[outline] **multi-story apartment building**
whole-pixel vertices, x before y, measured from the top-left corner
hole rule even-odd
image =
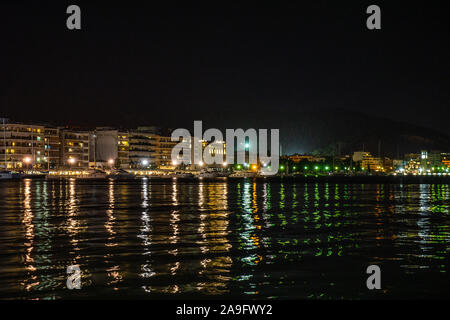
[[[146,168],[157,165],[156,158],[156,137],[157,129],[154,127],[138,127],[137,129],[129,132],[129,152],[130,166],[133,168]]]
[[[175,141],[171,141],[171,136],[167,136],[155,135],[154,139],[155,143],[154,147],[152,147],[154,150],[154,161],[157,166],[169,166],[173,165],[171,157],[172,150],[174,146],[179,142]]]
[[[442,153],[441,155],[441,159],[442,163],[446,168],[446,169],[450,169],[450,153]]]
[[[129,158],[130,153],[129,132],[125,131],[119,131],[117,136],[118,156],[118,162],[122,168],[130,168],[130,156]]]
[[[60,164],[64,167],[74,168],[79,167],[85,168],[89,167],[89,163],[90,159],[89,154],[89,149],[90,133],[86,131],[79,131],[68,129],[60,129],[61,147],[61,159]]]
[[[59,128],[46,126],[44,129],[44,142],[45,154],[47,162],[47,169],[55,169],[60,167],[61,163],[61,141],[59,132]]]
[[[92,166],[109,167],[129,168],[129,133],[125,131],[120,131],[116,129],[108,127],[98,127],[95,131],[90,134],[90,149],[89,147],[90,161]]]
[[[364,170],[370,171],[381,172],[385,171],[384,163],[383,159],[377,157],[373,157],[370,153],[368,153],[364,155],[363,154],[361,166]]]
[[[191,164],[197,166],[203,166],[206,148],[208,148],[208,152],[211,157],[216,159],[221,158],[223,163],[227,162],[226,161],[226,145],[225,141],[216,141],[196,140],[196,137],[191,137],[191,141],[188,146],[188,142],[183,142],[186,143],[185,148],[190,149],[191,157]],[[241,150],[243,157],[247,162],[250,156],[248,150]],[[200,164],[195,159],[203,159]],[[198,148],[194,148],[194,145],[197,143]],[[173,146],[179,142],[173,142]],[[255,155],[255,159],[257,159],[257,155]],[[234,155],[237,156],[238,152]],[[220,165],[220,163],[216,165]]]
[[[423,150],[422,149],[420,158],[421,166],[422,170],[425,172],[429,172],[433,171],[433,168],[442,166],[442,162],[441,153],[438,151],[433,151],[429,152],[425,150]]]
[[[113,128],[105,127],[99,127],[94,130],[90,135],[90,161],[95,162],[94,165],[99,166],[112,166],[116,165],[118,156],[118,130]]]
[[[0,149],[0,167],[7,168],[22,168],[26,169],[37,168],[46,168],[46,164],[47,160],[44,145],[44,126],[40,125],[36,125],[16,123],[11,123],[4,119],[0,119],[0,132],[1,136]]]

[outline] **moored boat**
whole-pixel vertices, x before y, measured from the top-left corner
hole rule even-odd
[[[14,178],[14,176],[12,172],[8,171],[0,171],[0,180],[10,180]]]
[[[107,173],[103,171],[96,169],[87,169],[89,170],[75,171],[50,172],[50,173],[46,175],[46,179],[73,179],[88,180],[95,179],[107,179],[108,177]]]
[[[107,176],[112,179],[122,180],[135,179],[136,176],[133,174],[128,172],[128,171],[121,169],[112,169]]]
[[[192,178],[195,176],[192,173],[188,172],[175,172],[174,174],[170,175],[170,177],[180,179],[187,179]]]

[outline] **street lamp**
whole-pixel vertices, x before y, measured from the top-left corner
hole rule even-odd
[[[23,160],[23,162],[27,165],[27,169],[29,169],[29,165],[32,161],[31,157],[25,157]]]
[[[114,159],[109,159],[108,162],[108,164],[112,167],[114,164]]]
[[[70,165],[74,165],[76,163],[76,159],[74,158],[70,158],[67,160]]]

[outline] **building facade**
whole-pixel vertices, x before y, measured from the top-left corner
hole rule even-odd
[[[80,131],[68,129],[64,128],[65,129],[60,129],[61,149],[61,159],[60,163],[61,167],[72,168],[88,168],[90,159],[89,153],[89,149],[90,133],[86,131]]]
[[[61,165],[61,142],[59,128],[46,126],[44,129],[44,137],[45,147],[44,145],[47,162],[47,169],[58,169]]]
[[[130,151],[129,136],[129,132],[125,131],[119,131],[118,134],[117,138],[118,156],[118,160],[117,162],[118,166],[125,169],[130,168],[130,159],[129,155]]]
[[[1,139],[0,146],[0,167],[12,169],[30,169],[34,168],[39,169],[47,167],[47,162],[44,139],[44,126],[27,124],[14,123],[10,123],[5,119],[1,119],[0,126]]]
[[[138,127],[137,129],[129,132],[129,155],[130,167],[139,169],[140,168],[148,168],[156,165],[156,157],[155,153],[156,145],[156,131],[154,127]]]

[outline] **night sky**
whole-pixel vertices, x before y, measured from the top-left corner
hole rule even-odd
[[[301,111],[327,112],[340,108],[400,120],[450,133],[449,82],[449,34],[448,11],[444,1],[429,1],[418,3],[407,1],[321,1],[285,6],[274,2],[246,6],[213,1],[208,5],[143,5],[139,2],[131,3],[44,1],[43,4],[1,3],[0,38],[0,115],[17,120],[51,121],[59,124],[133,126],[146,124],[173,127],[191,127],[193,120],[205,120],[205,127],[250,127],[259,123],[283,130],[283,121],[270,121],[283,115],[288,117]],[[69,31],[66,27],[66,6],[77,3],[82,9],[82,31]],[[382,30],[371,31],[366,28],[366,7],[377,3],[382,9]]]

